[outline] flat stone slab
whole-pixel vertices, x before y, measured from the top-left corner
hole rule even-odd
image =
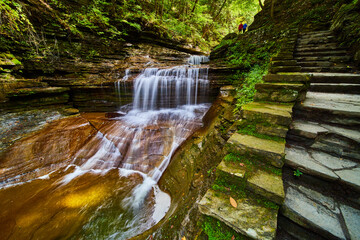
[[[306,149],[299,147],[290,147],[285,150],[286,155],[285,158],[285,164],[291,166],[292,168],[299,169],[305,173],[332,181],[339,180],[344,183],[357,189],[360,190],[360,168],[359,164],[348,159],[340,157],[336,157],[329,154],[323,152],[310,149]]]
[[[239,165],[238,163],[228,162],[224,160],[218,165],[217,170],[218,170],[235,178],[238,178],[243,179],[245,175],[246,169],[246,168]]]
[[[356,209],[353,208],[345,205],[341,205],[340,208],[346,224],[351,240],[360,240],[360,229],[359,225],[360,221],[360,210]]]
[[[360,84],[350,83],[311,83],[309,90],[314,92],[318,92],[337,93],[344,93],[359,94],[360,92]]]
[[[341,66],[335,65],[337,66],[325,67],[305,67],[305,66],[301,68],[301,72],[330,72],[347,73],[351,73],[353,70],[353,68],[349,66]]]
[[[300,225],[315,232],[317,232],[330,238],[341,239],[346,239],[344,232],[343,232],[339,217],[339,210],[336,206],[334,209],[330,209],[330,208],[321,204],[321,200],[318,200],[319,194],[308,195],[305,193],[294,187],[288,187],[286,193],[285,201],[283,206],[281,210],[283,215]]]
[[[357,142],[360,143],[360,131],[354,129],[350,129],[332,126],[330,125],[313,122],[309,122],[298,120],[292,122],[291,127],[292,131],[296,133],[297,135],[313,139],[321,135],[328,134],[333,134],[347,138]]]
[[[257,83],[255,87],[256,90],[265,89],[277,90],[288,89],[299,91],[303,89],[304,88],[304,84],[294,83]]]
[[[294,56],[326,56],[330,57],[335,56],[342,56],[347,55],[347,52],[343,50],[333,50],[331,51],[325,51],[315,52],[311,51],[303,52],[296,52],[295,51]]]
[[[254,96],[255,101],[260,101],[281,102],[295,102],[298,98],[299,92],[306,87],[305,86],[304,84],[294,83],[260,83],[255,86],[256,90],[255,97]]]
[[[313,83],[317,82],[318,83],[359,83],[360,81],[360,74],[346,73],[310,73],[311,77],[311,82]]]
[[[311,92],[307,92],[306,99],[303,103],[301,107],[309,109],[313,109],[314,111],[319,110],[327,111],[333,114],[348,116],[355,117],[360,117],[360,99],[359,95],[353,94],[343,94],[327,93]]]
[[[299,120],[297,120],[292,122],[290,128],[293,134],[307,138],[314,139],[320,134],[329,132],[329,130],[323,127],[319,124],[317,123],[307,122]]]
[[[334,172],[340,177],[340,178],[342,182],[355,188],[359,190],[360,192],[360,165],[359,167],[350,169],[338,170]]]
[[[302,70],[301,66],[273,66],[275,67],[271,67],[270,70],[272,73],[283,72],[298,72]]]
[[[232,144],[239,150],[245,153],[247,152],[253,155],[257,155],[264,158],[264,160],[276,167],[283,167],[283,160],[285,148],[285,143],[275,141],[271,140],[262,139],[252,136],[235,133],[229,138],[228,143]]]
[[[287,126],[291,123],[291,116],[293,104],[273,104],[265,103],[253,102],[248,104],[247,104],[242,107],[242,114],[245,119],[254,120],[259,120],[266,121],[272,124],[276,124],[280,125]]]
[[[247,179],[247,187],[252,191],[280,205],[283,203],[285,195],[284,190],[283,184],[282,177],[277,175],[266,172],[265,171],[257,170],[254,174]]]
[[[256,130],[258,133],[267,135],[271,136],[275,136],[283,138],[285,138],[288,131],[288,128],[284,126],[278,125],[266,126],[260,125],[262,124],[257,124],[256,126]]]
[[[240,233],[251,238],[265,240],[275,239],[277,224],[277,210],[267,208],[252,204],[247,198],[239,199],[234,198],[237,203],[237,207],[235,208],[231,205],[229,199],[231,197],[220,192],[216,192],[209,189],[205,195],[198,204],[199,210],[202,214],[216,218],[235,230]]]
[[[310,80],[310,75],[302,73],[298,73],[294,74],[268,74],[263,77],[264,82],[275,82],[273,83],[279,82],[283,82],[287,83],[294,82],[306,82]]]

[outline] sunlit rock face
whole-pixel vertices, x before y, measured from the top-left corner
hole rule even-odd
[[[18,141],[3,154],[0,164],[0,230],[7,239],[24,239],[30,236],[35,239],[72,238],[103,239],[126,239],[137,235],[148,229],[162,219],[169,208],[171,200],[169,195],[160,190],[157,183],[168,165],[174,151],[195,131],[202,126],[202,118],[210,106],[207,96],[208,89],[207,70],[191,67],[177,67],[169,69],[150,68],[145,70],[134,79],[133,100],[131,104],[122,105],[118,112],[112,114],[98,113],[86,113],[52,122],[38,132]]]

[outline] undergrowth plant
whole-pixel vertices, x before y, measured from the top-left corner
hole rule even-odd
[[[251,72],[243,73],[242,76],[243,81],[242,83],[237,89],[237,96],[236,107],[234,111],[239,111],[243,105],[252,101],[256,92],[255,87],[256,84],[262,82],[262,77],[267,74],[268,70],[268,64],[261,65],[263,66],[256,65],[249,71]]]

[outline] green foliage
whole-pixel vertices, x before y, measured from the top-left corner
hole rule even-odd
[[[299,177],[303,174],[299,169],[297,169],[293,172],[294,174],[294,176]]]
[[[30,21],[25,13],[22,5],[16,1],[6,0],[2,0],[0,3],[0,35],[5,35],[11,38],[23,38],[24,33],[29,32],[34,32],[33,27]]]
[[[326,22],[330,20],[331,19],[331,15],[329,12],[328,8],[325,6],[318,6],[313,8],[312,8],[299,18],[297,19],[296,23],[308,22],[312,22],[314,24],[321,24],[322,22]]]
[[[269,65],[258,66],[260,65],[255,65],[251,70],[250,72],[244,73],[243,72],[242,77],[244,80],[242,84],[237,90],[237,98],[236,107],[235,111],[239,111],[243,105],[252,101],[256,92],[255,87],[256,84],[262,82],[262,77],[267,74],[267,66]]]

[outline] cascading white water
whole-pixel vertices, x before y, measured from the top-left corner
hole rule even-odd
[[[136,110],[147,111],[168,108],[175,108],[184,105],[191,105],[200,103],[204,100],[199,97],[204,95],[207,96],[208,90],[208,68],[198,68],[176,67],[169,69],[165,69],[149,68],[144,70],[134,81],[134,92],[133,109]]]
[[[201,56],[196,55],[192,56],[191,56],[188,61],[189,64],[194,65],[200,65],[201,63],[205,63],[209,62],[210,58],[209,60],[209,57],[205,56]]]
[[[123,89],[126,94],[127,89],[126,87],[126,83],[125,83],[129,78],[131,74],[131,70],[130,69],[126,69],[125,72],[125,74],[123,78],[118,80],[119,81],[114,82],[115,90],[117,94],[119,101],[120,105],[121,103],[121,90]]]

